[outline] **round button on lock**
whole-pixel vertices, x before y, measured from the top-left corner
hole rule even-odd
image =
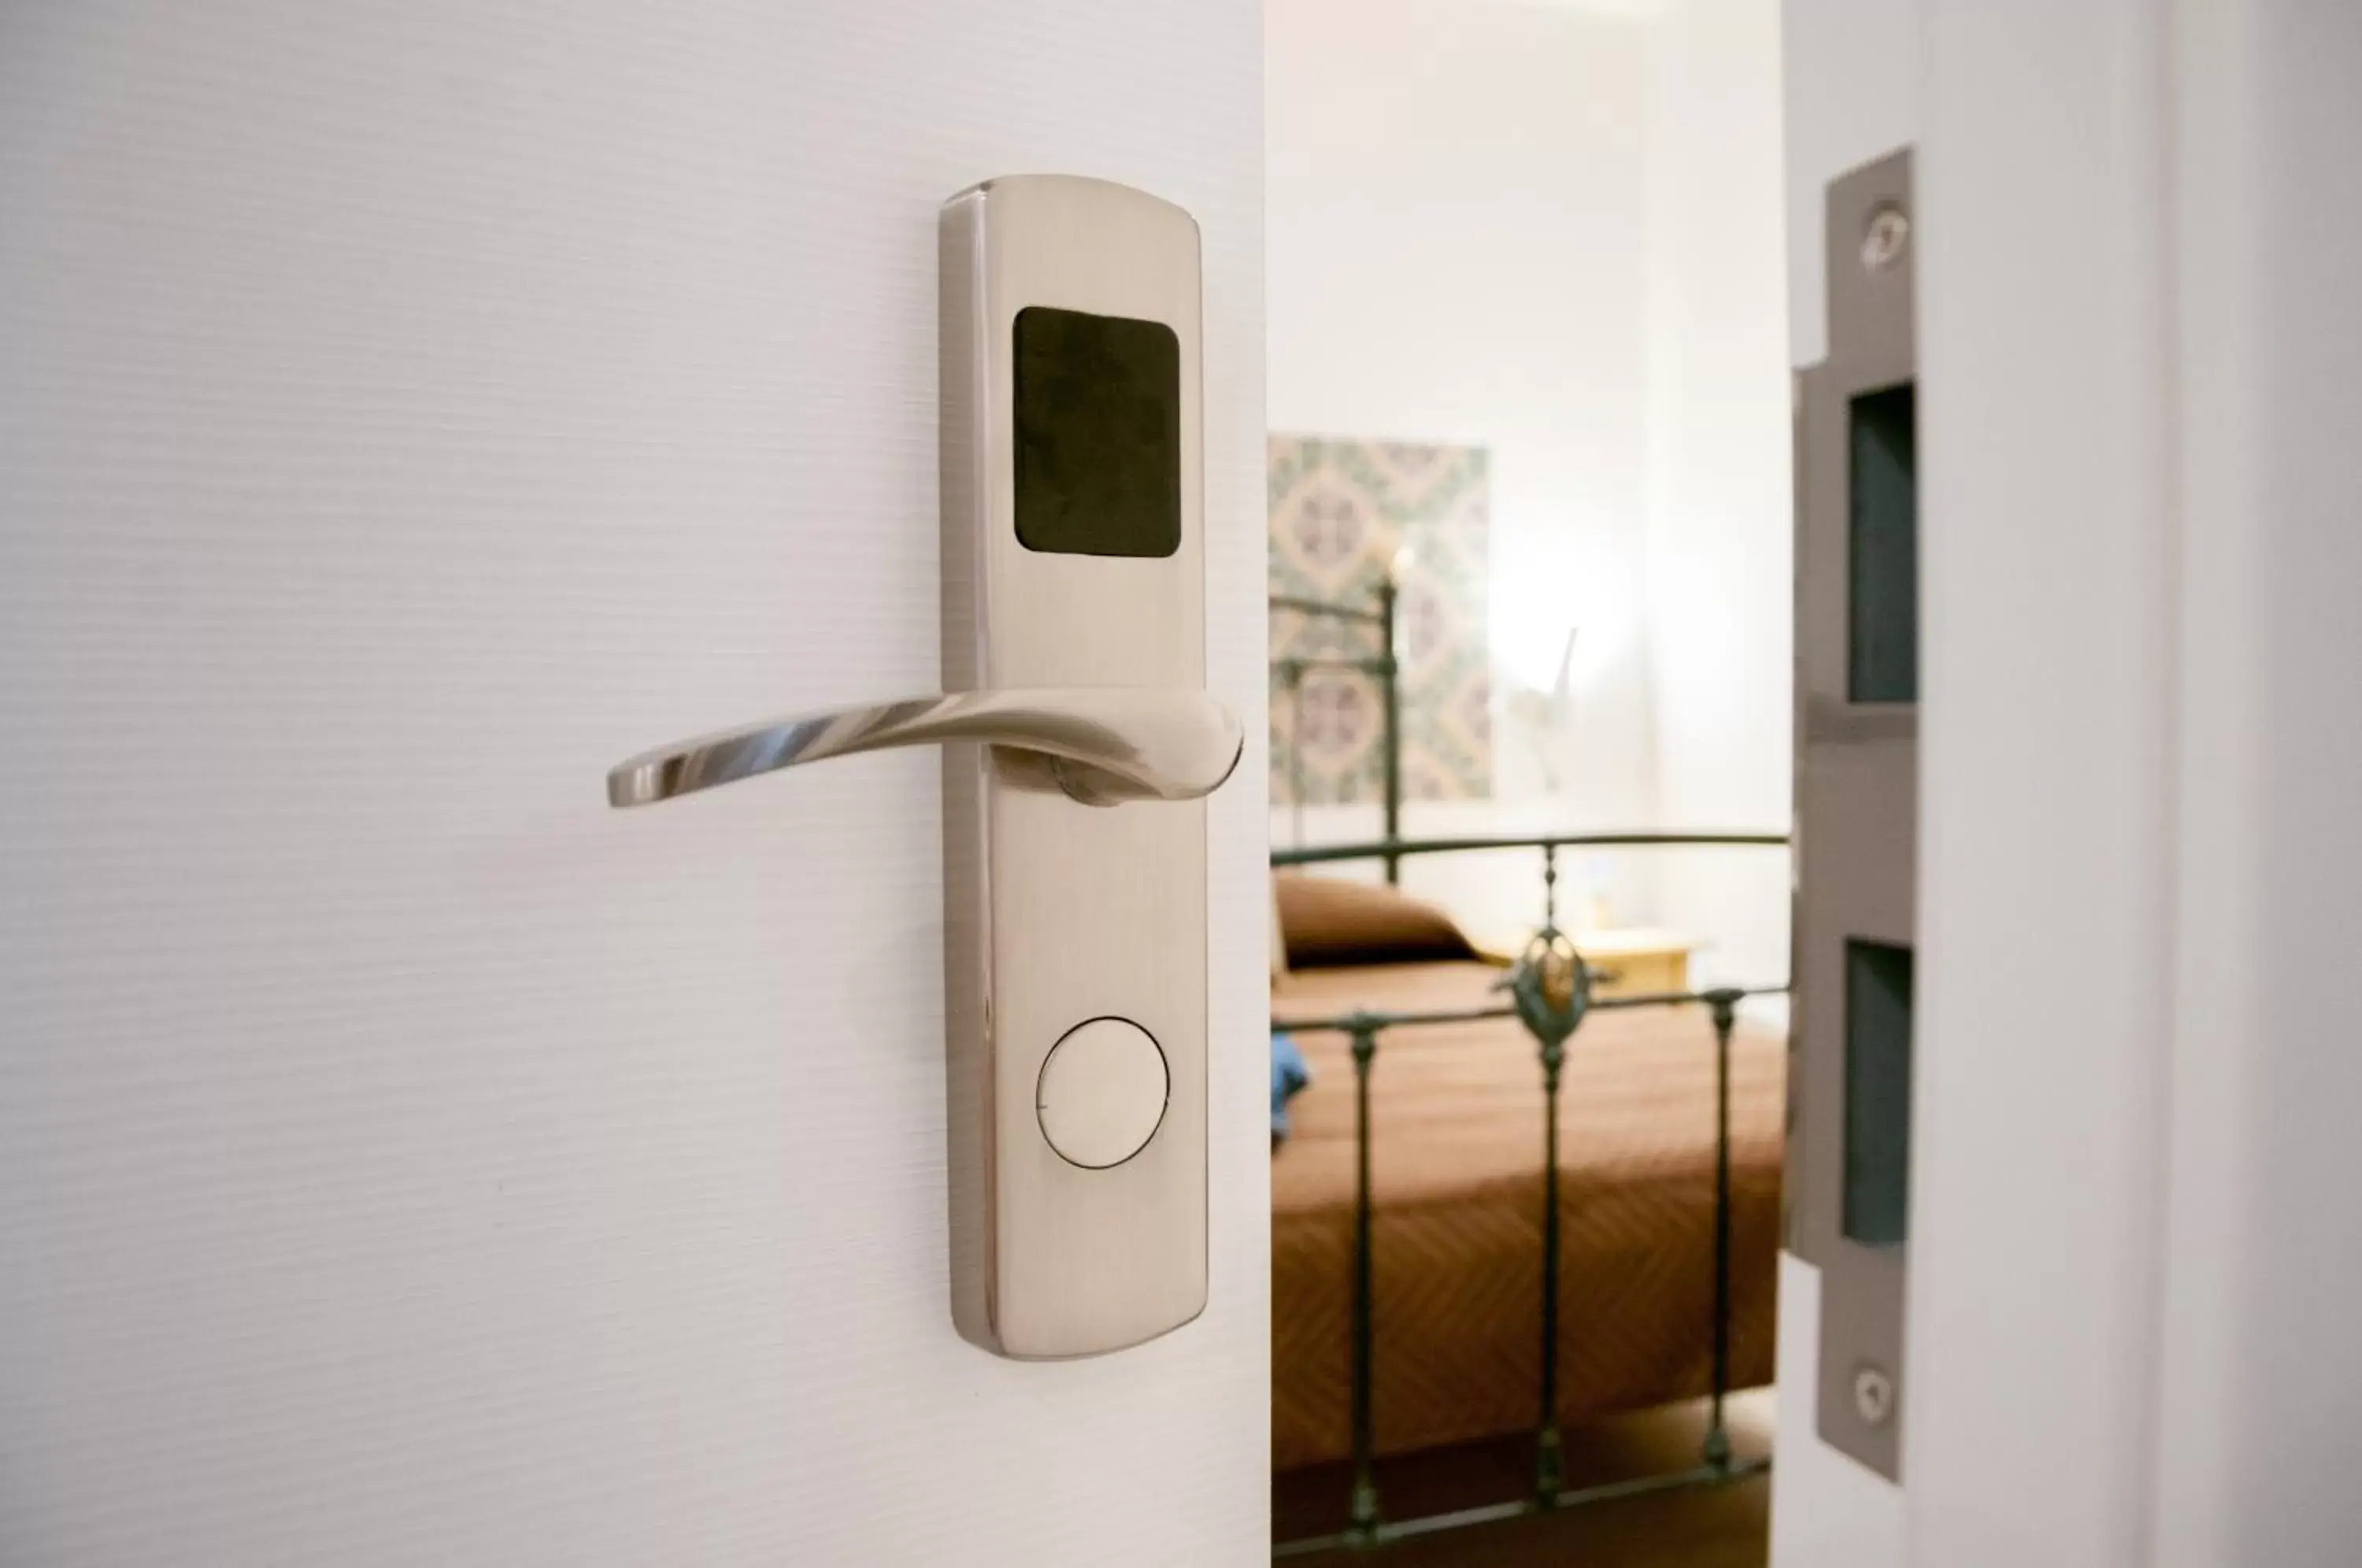
[[[1126,1019],[1101,1016],[1075,1026],[1054,1045],[1039,1073],[1036,1112],[1046,1142],[1067,1163],[1087,1169],[1103,1169],[1123,1164],[1147,1144],[1161,1124],[1170,1091],[1166,1060],[1153,1035]]]

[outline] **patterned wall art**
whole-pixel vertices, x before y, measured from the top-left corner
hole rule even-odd
[[[1270,588],[1272,594],[1374,605],[1374,586],[1407,546],[1399,583],[1403,789],[1406,801],[1489,798],[1493,781],[1487,604],[1489,464],[1485,448],[1275,435],[1269,441]],[[1271,618],[1271,799],[1311,804],[1375,801],[1383,798],[1380,689],[1374,677],[1357,671],[1311,668],[1292,694],[1277,665],[1286,658],[1368,656],[1376,650],[1374,628],[1275,609]]]

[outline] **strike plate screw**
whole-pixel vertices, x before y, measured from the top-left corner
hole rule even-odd
[[[1878,206],[1871,214],[1861,242],[1860,259],[1866,270],[1874,272],[1888,269],[1898,260],[1908,244],[1912,221],[1901,206],[1887,202]]]
[[[1893,1381],[1885,1372],[1873,1365],[1864,1364],[1857,1370],[1853,1382],[1853,1395],[1857,1412],[1865,1424],[1873,1427],[1882,1426],[1893,1414],[1894,1394]]]

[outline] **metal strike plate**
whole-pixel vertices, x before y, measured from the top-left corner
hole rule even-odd
[[[1203,803],[1163,799],[1098,810],[1043,783],[1016,756],[972,742],[946,746],[944,773],[951,1287],[956,1327],[971,1342],[1013,1358],[1072,1358],[1134,1345],[1192,1320],[1207,1302],[1207,839]],[[1095,180],[1030,175],[989,182],[947,202],[940,219],[943,670],[946,691],[1089,686],[1202,691],[1205,658],[1198,230],[1187,212],[1140,192]],[[1020,419],[1108,406],[1103,387],[1063,383],[1019,395],[1039,361],[1021,359],[1021,313],[1040,323],[1114,336],[1079,352],[1094,364],[1144,344],[1154,377],[1171,368],[1174,418],[1153,436],[1170,445],[1175,485],[1148,536],[1101,553],[1092,516],[1052,513],[1021,538],[1020,486],[1071,472],[1075,455]],[[1140,428],[1157,425],[1162,392],[1139,403]]]
[[[1899,1479],[1904,1287],[1907,1245],[1902,1229],[1907,1152],[1909,956],[1914,938],[1917,773],[1915,244],[1911,153],[1904,149],[1831,183],[1826,204],[1829,355],[1798,375],[1796,506],[1797,764],[1794,1037],[1787,1166],[1790,1247],[1822,1274],[1816,1427],[1822,1440],[1890,1479]]]

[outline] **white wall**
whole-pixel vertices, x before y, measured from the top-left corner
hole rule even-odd
[[[2146,1560],[2147,1389],[2151,1374],[2173,880],[2169,835],[2175,654],[2166,190],[2164,20],[2146,0],[2103,0],[2064,8],[2014,0],[1933,0],[1926,6],[1925,149],[1917,230],[1922,402],[1920,840],[1903,1465],[1916,1567],[2131,1568]],[[2043,250],[2047,237],[2075,234],[2071,264]]]
[[[1790,358],[1798,367],[1826,357],[1825,186],[1835,176],[1917,139],[1921,122],[1920,0],[1783,0],[1781,17]],[[1818,1440],[1814,1405],[1820,1328],[1818,1271],[1784,1250],[1781,1255],[1778,1375],[1781,1390],[1772,1521],[1772,1568],[1893,1568],[1906,1561],[1904,1492]],[[1923,193],[1928,174],[1924,160],[1917,168]]]
[[[92,1564],[1246,1563],[1267,1551],[1268,1248],[1263,801],[1235,788],[1211,801],[1210,1305],[1199,1321],[1138,1351],[1072,1364],[999,1362],[955,1337],[946,1298],[938,761],[920,752],[858,758],[630,816],[605,809],[603,770],[640,746],[759,714],[929,690],[938,671],[935,204],[982,175],[1056,168],[1134,182],[1189,206],[1205,233],[1209,681],[1260,731],[1264,684],[1260,22],[1254,0],[1131,7],[1079,0],[815,0],[797,5],[97,3],[0,8],[0,1561],[17,1568]]]
[[[2362,351],[2362,206],[2351,171],[2362,151],[2362,12],[2314,3],[2050,6],[1929,4],[1925,353],[1929,405],[1922,958],[1923,1062],[1915,1111],[1907,1476],[1915,1565],[2350,1563],[2362,1512],[2341,1448],[2362,1383],[2362,1238],[2347,1202],[2362,1087],[2345,983],[2362,916],[2362,627],[2352,608],[2362,569],[2362,460],[2353,366]],[[2000,969],[2071,949],[2074,976],[2041,965],[2002,986]]]
[[[1406,818],[1413,831],[1478,833],[1646,823],[1653,816],[1646,614],[1644,142],[1647,129],[1647,24],[1629,17],[1461,0],[1273,0],[1266,6],[1268,410],[1273,429],[1485,445],[1493,453],[1492,610],[1496,695],[1513,683],[1549,687],[1571,622],[1578,626],[1575,718],[1561,796],[1543,801],[1539,766],[1519,736],[1496,734],[1497,805],[1416,807]],[[1647,863],[1628,857],[1601,864],[1628,919],[1653,912]],[[1529,863],[1489,884],[1509,909],[1538,911],[1539,881]],[[1315,812],[1315,837],[1339,837],[1374,817]]]
[[[2175,761],[2176,922],[2162,1278],[2148,1540],[2157,1568],[2245,1562],[2320,1565],[2349,1562],[2362,1535],[2362,1493],[2343,1471],[2343,1435],[2362,1396],[2362,1234],[2347,1205],[2362,1096],[2350,976],[2362,909],[2362,627],[2352,603],[2362,572],[2362,453],[2354,366],[2362,359],[2362,208],[2352,172],[2362,159],[2362,15],[2347,7],[2268,1],[2178,6],[2165,47],[2177,70],[2167,135],[2175,158],[2176,420],[2172,487],[2181,507],[2179,614],[2181,697]]]
[[[1267,6],[1269,405],[1274,428],[1473,442],[1495,454],[1493,628],[1496,692],[1550,685],[1570,621],[1578,628],[1572,724],[1547,739],[1562,781],[1546,791],[1531,735],[1506,718],[1496,723],[1495,801],[1410,805],[1405,825],[1413,834],[1526,834],[1596,827],[1783,827],[1787,820],[1788,425],[1781,308],[1778,41],[1772,0],[1543,6],[1421,0],[1276,0]],[[1701,977],[1763,981],[1785,976],[1786,867],[1777,853],[1612,852],[1567,858],[1562,911],[1579,912],[1595,893],[1618,923],[1665,919],[1712,943],[1697,964]],[[1413,864],[1406,885],[1440,898],[1489,935],[1540,913],[1534,856]],[[1302,813],[1311,840],[1375,834],[1374,812],[1330,809]],[[1280,810],[1273,832],[1287,843],[1300,819]]]
[[[1790,818],[1793,602],[1790,398],[1784,294],[1780,17],[1776,0],[1672,0],[1650,28],[1647,192],[1647,600],[1653,727],[1654,822],[1670,828],[1785,829]],[[1788,974],[1789,861],[1783,853],[1720,849],[1666,852],[1660,866],[1659,907],[1665,923],[1712,939],[1694,976],[1702,982],[1776,983]]]

